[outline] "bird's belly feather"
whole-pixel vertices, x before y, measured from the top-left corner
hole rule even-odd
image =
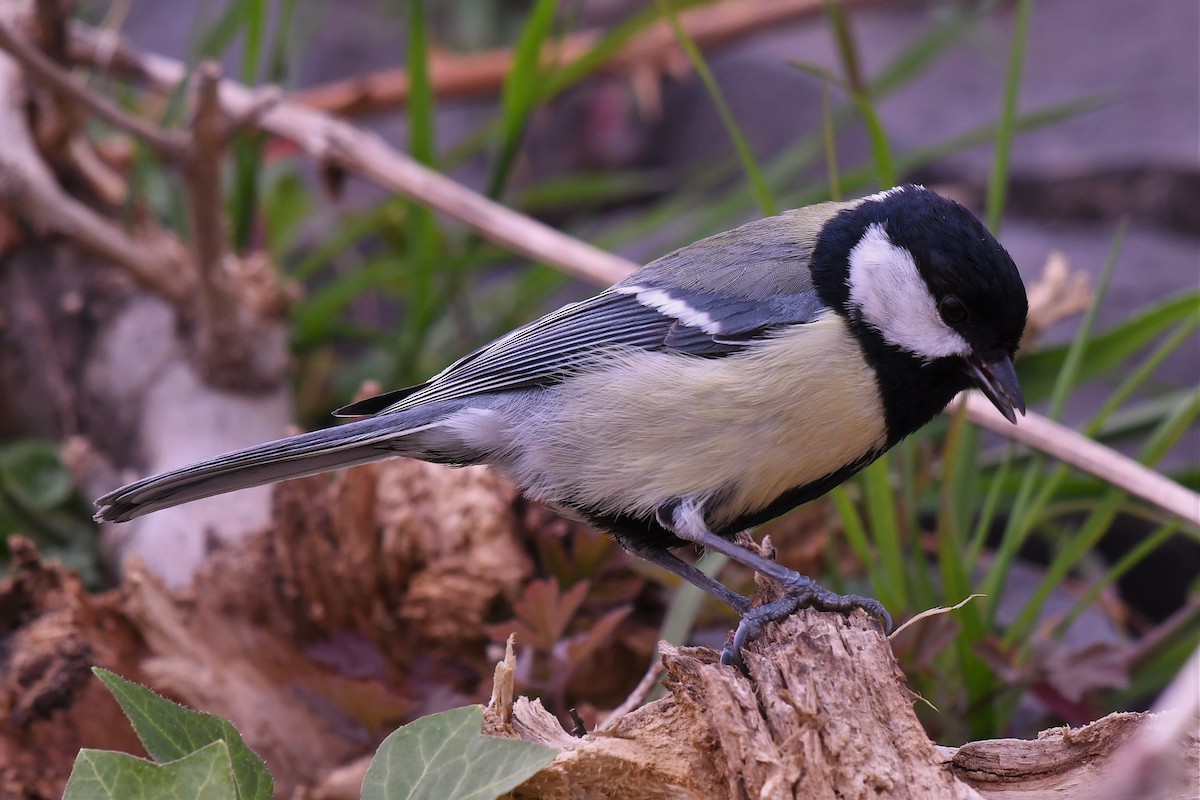
[[[873,373],[841,318],[831,313],[722,359],[708,360],[634,349],[607,354],[597,365],[555,387],[553,403],[498,403],[481,416],[463,417],[455,426],[492,455],[486,459],[503,469],[532,496],[562,506],[582,508],[596,515],[645,516],[672,499],[688,497],[705,500],[709,522],[716,528],[764,509],[784,494],[824,478],[867,454],[885,449],[887,433]]]

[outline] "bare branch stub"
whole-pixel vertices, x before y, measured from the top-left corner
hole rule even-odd
[[[204,62],[196,69],[194,87],[194,111],[190,126],[190,137],[183,163],[193,255],[199,278],[200,314],[194,322],[199,368],[210,384],[232,388],[252,388],[256,385],[271,386],[282,376],[285,366],[277,359],[262,360],[261,336],[264,324],[273,324],[278,320],[265,318],[254,297],[246,296],[257,276],[250,274],[258,267],[272,268],[260,259],[238,257],[229,252],[221,182],[222,165],[232,126],[220,103],[221,68],[216,62]]]
[[[218,277],[226,251],[226,229],[222,208],[221,185],[221,165],[225,147],[224,124],[218,100],[218,89],[221,73],[220,66],[213,62],[203,62],[195,72],[195,109],[190,127],[191,133],[183,168],[187,188],[189,219],[197,268],[202,277],[203,292],[207,306],[224,299],[211,296],[219,292]],[[219,313],[209,307],[205,313]]]

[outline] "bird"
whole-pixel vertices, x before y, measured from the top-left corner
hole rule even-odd
[[[1028,305],[1024,284],[1011,256],[969,209],[922,186],[907,183],[854,200],[823,202],[746,223],[670,252],[591,298],[570,303],[471,352],[422,383],[350,404],[333,413],[355,421],[243,449],[125,485],[97,499],[96,520],[118,522],[215,494],[399,456],[454,466],[488,464],[513,480],[528,496],[609,533],[627,550],[702,588],[741,616],[722,654],[722,662],[742,665],[741,651],[768,624],[805,607],[846,614],[861,607],[890,629],[889,614],[875,598],[838,594],[735,541],[740,533],[830,492],[930,421],[961,391],[978,388],[1013,425],[1026,408],[1013,362],[1025,327]],[[719,552],[781,583],[784,595],[757,607],[675,553],[687,545]]]

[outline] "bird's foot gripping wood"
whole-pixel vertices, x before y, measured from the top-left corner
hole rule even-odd
[[[744,646],[760,636],[766,624],[779,621],[805,608],[848,614],[860,608],[882,623],[885,631],[890,631],[892,626],[890,615],[878,600],[852,594],[840,595],[822,587],[810,578],[788,569],[792,577],[783,583],[788,593],[743,613],[742,618],[732,638],[722,650],[721,664],[737,666],[744,674],[746,670],[741,654]]]
[[[878,600],[857,595],[841,595],[824,588],[810,578],[787,568],[774,561],[713,533],[705,523],[702,504],[691,500],[685,500],[660,510],[657,521],[681,539],[721,553],[780,584],[787,594],[758,607],[750,608],[748,600],[719,585],[720,591],[714,591],[712,578],[701,582],[660,560],[655,560],[733,607],[742,617],[731,642],[722,651],[722,663],[736,665],[745,672],[741,656],[743,647],[760,635],[766,623],[779,621],[806,607],[847,614],[861,608],[881,623],[886,633],[892,629],[892,618]],[[731,602],[728,595],[733,595],[739,602]]]

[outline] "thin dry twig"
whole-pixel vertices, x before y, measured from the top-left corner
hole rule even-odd
[[[657,685],[665,670],[661,660],[656,657],[651,664],[635,688],[621,704],[612,710],[605,720],[597,726],[596,731],[601,732],[609,730],[616,726],[622,718],[645,703]]]
[[[928,609],[919,613],[911,618],[894,630],[888,636],[889,640],[894,640],[904,631],[918,622],[927,618],[943,615],[958,610],[975,599],[987,596],[979,593],[974,593],[969,595],[957,604],[949,607],[937,607]]]
[[[373,180],[381,186],[428,205],[467,225],[488,239],[539,262],[549,263],[576,277],[603,285],[619,282],[639,265],[594,247],[492,201],[410,159],[370,133],[322,113],[285,101],[263,113],[258,123],[263,130],[292,142],[314,157]],[[966,392],[955,403],[967,403],[967,417],[974,423],[1048,454],[1076,468],[1096,476],[1193,525],[1200,525],[1200,496],[1107,447],[1032,412],[1014,427],[981,398]],[[160,56],[137,52],[107,34],[79,26],[73,31],[72,50],[75,57],[95,66],[112,66],[163,92],[172,92],[186,72],[183,64]],[[245,87],[225,79],[221,84],[221,103],[227,114],[237,117],[253,105],[255,94]]]
[[[181,167],[185,181],[191,236],[192,259],[176,236],[150,223],[136,242],[109,221],[71,198],[51,171],[31,135],[21,97],[9,97],[0,112],[5,127],[16,129],[7,152],[0,154],[0,173],[8,178],[0,188],[0,196],[32,226],[61,233],[109,261],[122,266],[141,283],[172,303],[193,332],[198,348],[198,366],[210,384],[245,389],[274,386],[286,371],[287,358],[261,346],[265,334],[282,341],[282,331],[276,331],[287,293],[261,253],[237,259],[228,249],[220,178],[227,139],[239,125],[252,123],[277,101],[277,90],[254,91],[239,115],[225,115],[220,98],[221,70],[215,63],[203,63],[195,72],[194,113],[189,131],[165,131],[116,107],[106,98],[83,84],[27,41],[23,30],[26,23],[18,6],[13,3],[0,12],[0,48],[14,56],[2,61],[12,74],[12,91],[21,91],[24,75],[45,84],[62,103],[64,115],[78,116],[80,111],[96,114],[148,144]],[[104,186],[100,160],[92,157],[88,173],[91,185]],[[108,186],[107,194],[115,196],[121,187]]]
[[[258,347],[257,342],[250,341],[240,313],[243,304],[226,271],[226,260],[229,256],[221,184],[221,169],[225,151],[227,124],[219,102],[220,66],[210,61],[200,64],[195,74],[195,108],[190,127],[191,135],[183,169],[188,199],[187,205],[191,230],[191,246],[199,276],[201,313],[203,322],[198,331],[201,368],[208,374],[208,378],[219,385],[234,382],[250,359],[248,349]]]

